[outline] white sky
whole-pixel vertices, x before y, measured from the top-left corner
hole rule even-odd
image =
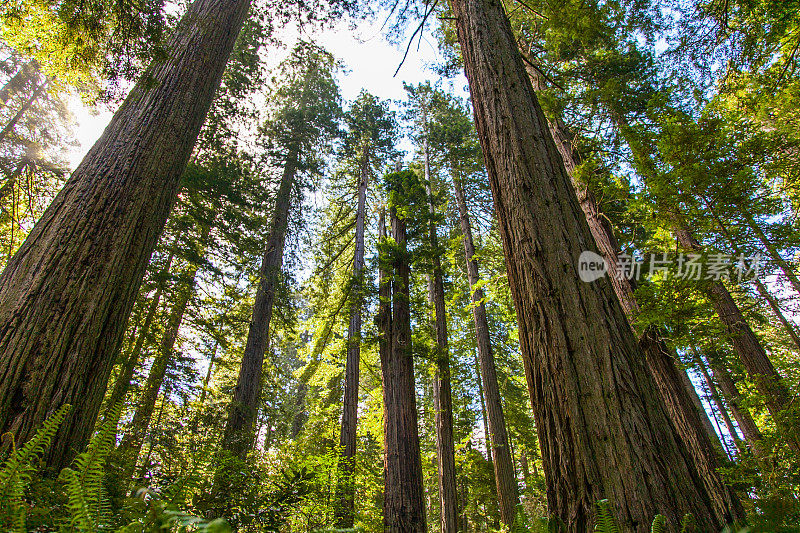
[[[379,16],[376,20],[362,22],[353,31],[346,20],[342,20],[331,29],[313,34],[305,33],[300,35],[295,28],[288,28],[280,32],[283,48],[265,50],[265,55],[270,66],[276,64],[288,54],[298,37],[315,42],[326,49],[345,64],[345,71],[340,77],[340,88],[345,101],[352,101],[363,88],[382,99],[401,100],[405,95],[402,82],[414,84],[429,80],[434,84],[441,78],[426,66],[442,61],[442,57],[437,48],[436,38],[428,31],[424,33],[420,42],[415,41],[404,64],[397,76],[392,76],[400,63],[408,38],[413,30],[408,31],[405,40],[396,46],[388,43],[381,30],[383,19]],[[72,168],[76,167],[87,151],[99,137],[112,117],[112,111],[107,109],[90,110],[76,96],[70,104],[77,121],[76,137],[80,145],[70,152],[68,158]],[[468,97],[467,81],[462,75],[454,80],[443,80],[443,89],[463,97]]]

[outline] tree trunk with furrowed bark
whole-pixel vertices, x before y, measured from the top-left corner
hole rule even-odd
[[[563,521],[568,531],[586,531],[591,527],[594,503],[608,497],[624,530],[648,532],[654,515],[663,513],[672,524],[678,524],[687,513],[694,515],[700,530],[716,531],[731,519],[730,513],[719,513],[718,495],[709,493],[692,456],[674,428],[645,363],[645,358],[608,280],[585,284],[578,279],[577,260],[583,250],[596,250],[594,240],[523,65],[502,3],[497,0],[451,0],[491,188],[508,271],[508,280],[518,317],[520,344],[548,482],[547,496],[551,512]]]
[[[126,324],[148,262],[176,197],[179,183],[222,76],[227,61],[248,12],[251,0],[194,0],[168,45],[169,57],[152,63],[120,108],[105,131],[64,186],[0,276],[0,432],[12,432],[19,443],[28,440],[50,414],[63,404],[73,404],[73,409],[55,437],[46,458],[54,471],[68,465],[88,440],[96,420]]]
[[[363,292],[363,270],[365,266],[365,232],[366,204],[370,163],[369,147],[364,147],[361,164],[361,173],[358,183],[355,241],[352,281],[350,313],[347,341],[347,355],[345,373],[345,385],[340,436],[341,455],[338,466],[339,474],[337,484],[337,492],[338,506],[336,510],[337,526],[344,529],[353,527],[354,517],[354,499],[355,491],[354,478],[357,434],[358,394],[360,372],[362,309],[364,303]]]
[[[395,208],[390,209],[392,236],[397,249],[390,260],[393,273],[382,273],[381,306],[379,320],[382,337],[381,342],[384,395],[385,484],[384,499],[384,531],[388,533],[423,533],[427,531],[416,400],[414,369],[411,340],[410,307],[410,269],[405,256],[406,244],[406,221],[397,216]],[[391,283],[391,312],[384,299],[387,295]]]
[[[501,397],[498,383],[494,356],[489,335],[489,329],[483,290],[478,286],[480,279],[478,264],[475,258],[475,251],[469,214],[460,179],[455,174],[453,178],[455,198],[458,208],[466,259],[468,277],[472,293],[473,317],[475,325],[480,375],[483,393],[486,402],[487,420],[487,432],[490,440],[486,445],[490,448],[495,477],[501,520],[509,527],[513,524],[519,499],[519,489],[514,473]]]
[[[435,417],[439,494],[441,509],[441,533],[456,533],[458,529],[458,497],[457,492],[454,443],[450,359],[442,264],[439,252],[437,229],[434,219],[433,191],[431,185],[430,158],[427,137],[423,141],[424,168],[425,180],[427,188],[429,215],[428,236],[430,248],[433,252],[432,261],[432,272],[428,275],[429,301],[434,311],[434,331],[436,342],[436,369],[433,382],[433,398]],[[423,119],[427,136],[427,116],[423,110]]]
[[[295,182],[298,148],[292,148],[289,153],[285,164],[272,218],[270,233],[268,237],[259,275],[260,279],[254,302],[252,315],[245,347],[223,437],[221,448],[242,460],[253,447],[255,423],[260,403],[260,394],[262,382],[263,360],[269,346],[271,320],[277,286],[280,279],[291,204],[291,197]]]

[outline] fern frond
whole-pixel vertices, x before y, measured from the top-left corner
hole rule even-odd
[[[60,479],[64,482],[68,499],[67,508],[70,514],[69,526],[88,531],[101,530],[110,523],[111,508],[103,486],[103,481],[106,462],[115,445],[118,421],[121,414],[122,402],[111,409],[107,418],[102,421],[88,444],[87,449],[74,460],[72,468],[66,468],[61,472]]]
[[[651,533],[666,533],[666,518],[662,515],[659,514],[654,518],[651,529]]]
[[[10,438],[13,450],[10,456],[0,467],[0,517],[10,521],[19,531],[24,531],[25,515],[26,514],[22,499],[24,493],[31,481],[31,476],[36,469],[35,463],[44,453],[56,433],[71,409],[71,405],[63,405],[50,416],[32,438],[19,449],[14,449],[13,436],[7,433],[3,438]]]
[[[596,523],[594,531],[597,533],[619,533],[620,531],[619,527],[613,515],[613,507],[609,500],[601,500],[596,503],[597,511]]]
[[[695,533],[697,530],[697,526],[695,518],[692,514],[688,514],[684,516],[681,522],[681,533]]]

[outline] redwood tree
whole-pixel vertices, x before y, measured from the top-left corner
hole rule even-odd
[[[384,500],[384,531],[394,533],[422,533],[427,532],[419,435],[411,335],[410,298],[410,270],[407,243],[407,217],[401,213],[411,207],[403,198],[404,186],[418,179],[412,171],[389,174],[391,200],[390,215],[393,243],[388,243],[385,237],[381,239],[382,267],[391,269],[382,273],[381,306],[379,320],[382,335],[381,344],[381,358],[384,394],[385,485]],[[384,301],[391,284],[391,305]]]
[[[270,328],[276,291],[280,281],[293,194],[301,177],[317,177],[324,165],[323,157],[336,130],[339,113],[339,92],[334,77],[335,63],[331,55],[309,43],[302,42],[297,45],[288,59],[283,62],[281,70],[283,80],[273,96],[278,105],[273,116],[264,128],[265,141],[282,170],[268,237],[265,242],[252,315],[245,347],[223,437],[222,448],[237,457],[244,458],[253,447],[255,423],[260,403],[263,361],[269,345]]]
[[[661,513],[676,525],[690,512],[702,530],[717,530],[734,516],[729,509],[719,510],[713,503],[717,496],[708,492],[687,448],[676,433],[644,363],[645,359],[608,280],[588,284],[579,281],[577,260],[583,250],[596,250],[593,238],[529,80],[501,1],[493,0],[451,0],[475,112],[477,128],[483,150],[506,259],[509,284],[517,310],[521,349],[542,449],[550,510],[564,522],[569,531],[585,531],[591,522],[594,502],[605,497],[613,502],[623,528],[641,532],[647,530],[654,515]]]
[[[168,44],[169,55],[152,63],[107,127],[0,276],[0,432],[11,431],[19,442],[29,439],[50,413],[65,403],[74,408],[57,435],[48,454],[48,463],[55,468],[66,466],[87,441],[95,423],[109,377],[146,266],[175,198],[181,174],[186,166],[239,31],[249,10],[250,0],[194,0]]]
[[[341,455],[338,467],[337,495],[339,503],[336,509],[338,527],[343,528],[352,528],[354,519],[354,504],[355,486],[352,479],[355,469],[359,380],[360,374],[362,309],[364,304],[365,232],[367,212],[367,197],[370,175],[385,162],[388,155],[393,152],[394,120],[386,105],[368,93],[362,92],[345,117],[349,130],[344,140],[343,157],[352,159],[357,172],[357,206],[355,216],[354,253],[350,292],[350,313],[347,336],[347,352],[345,372],[345,385],[340,437]]]

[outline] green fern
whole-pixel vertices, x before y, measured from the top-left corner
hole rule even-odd
[[[114,448],[118,421],[121,413],[122,403],[111,409],[108,417],[100,423],[86,450],[75,459],[73,467],[63,469],[58,479],[64,481],[67,498],[67,508],[70,515],[67,526],[83,531],[108,531],[111,526],[111,506],[103,485],[104,471],[107,459]]]
[[[666,518],[662,515],[659,514],[654,518],[651,529],[651,533],[666,533]]]
[[[619,527],[613,515],[613,508],[609,500],[604,499],[596,502],[597,512],[596,523],[594,531],[597,533],[620,533]]]
[[[684,516],[681,522],[681,533],[695,533],[697,530],[697,526],[695,518],[692,514],[688,514]]]
[[[4,439],[10,439],[12,450],[10,457],[0,467],[0,523],[6,527],[12,527],[12,531],[24,532],[27,511],[23,501],[23,496],[31,481],[31,477],[37,468],[35,464],[46,450],[55,434],[72,408],[68,405],[63,405],[48,418],[43,425],[29,441],[19,449],[15,449],[11,433],[4,435]]]

